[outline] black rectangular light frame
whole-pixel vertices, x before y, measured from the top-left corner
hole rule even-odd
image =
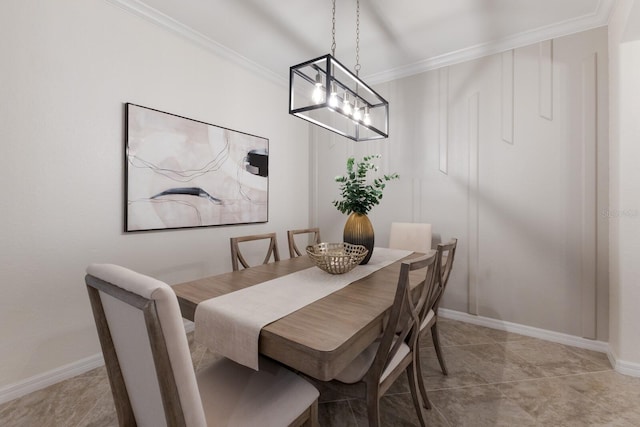
[[[290,67],[290,82],[289,113],[310,122],[355,141],[377,140],[387,138],[389,134],[389,105],[387,101],[332,56],[328,54]],[[362,110],[366,107],[369,113],[370,123],[365,123],[364,116],[356,119],[341,108],[339,104],[344,102],[345,94],[348,94],[349,101],[353,100],[352,107],[356,105]],[[330,95],[332,87],[340,94],[336,97],[338,105],[330,105]],[[313,101],[311,94],[316,85],[323,95],[321,99]]]

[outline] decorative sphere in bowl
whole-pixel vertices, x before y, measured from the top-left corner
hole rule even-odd
[[[307,246],[306,251],[308,255],[315,263],[318,267],[327,272],[333,274],[341,274],[349,271],[359,264],[364,259],[368,251],[363,245],[356,245],[344,242],[342,243],[323,243]]]

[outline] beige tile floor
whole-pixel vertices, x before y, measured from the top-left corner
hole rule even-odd
[[[444,353],[449,370],[448,377],[441,374],[430,340],[424,340],[423,365],[425,379],[433,409],[427,412],[428,426],[640,426],[640,378],[627,377],[613,371],[605,355],[598,353],[441,318],[440,327]],[[104,368],[99,368],[0,406],[0,426],[93,426],[98,427],[117,426],[113,403]],[[322,426],[366,426],[366,408],[363,401],[321,396],[320,419]],[[417,419],[404,376],[381,401],[383,426],[418,426]],[[203,348],[192,343],[194,366],[198,369],[204,367],[215,357]]]

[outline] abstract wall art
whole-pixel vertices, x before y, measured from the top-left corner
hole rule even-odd
[[[125,172],[126,177],[125,232],[268,222],[268,139],[190,119],[133,104],[126,103]]]

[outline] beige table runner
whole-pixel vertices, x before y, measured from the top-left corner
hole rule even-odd
[[[261,329],[267,325],[366,276],[411,254],[411,251],[383,248],[375,248],[372,256],[368,264],[358,266],[349,272],[339,275],[332,275],[314,267],[300,271],[201,302],[196,307],[194,340],[215,352],[258,371],[258,342]]]

